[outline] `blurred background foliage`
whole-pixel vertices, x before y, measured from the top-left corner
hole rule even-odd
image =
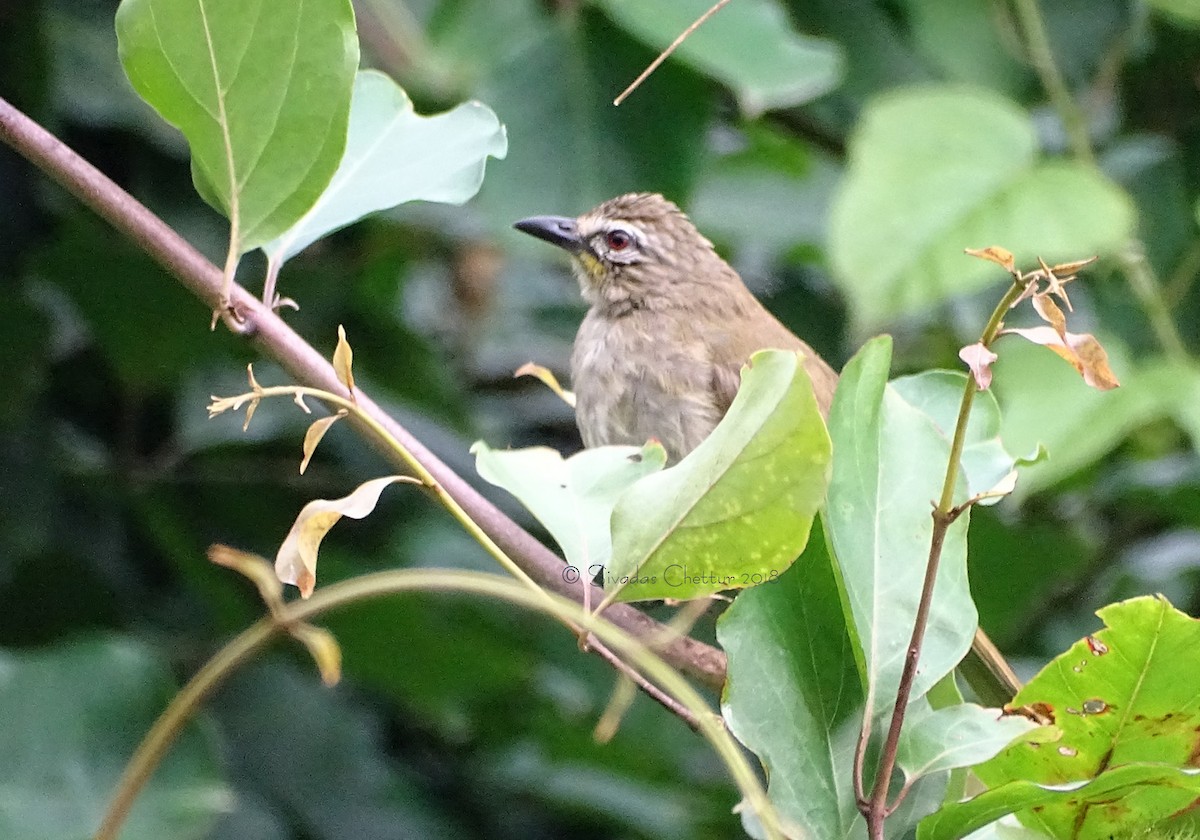
[[[657,190],[679,202],[779,316],[839,367],[872,330],[896,335],[898,372],[958,365],[957,348],[974,340],[1002,284],[900,289],[919,303],[904,309],[865,294],[834,250],[875,231],[850,209],[836,234],[829,221],[869,137],[861,121],[913,84],[998,102],[1045,157],[1068,153],[1067,134],[1026,57],[1014,5],[996,0],[739,0],[618,109],[610,102],[707,3],[607,0],[360,0],[356,4],[365,63],[392,74],[426,114],[478,97],[506,122],[511,146],[469,206],[407,205],[315,244],[283,270],[281,291],[302,305],[287,320],[328,355],[341,322],[353,341],[358,381],[464,475],[473,476],[468,444],[578,446],[569,412],[545,388],[510,373],[530,358],[562,373],[582,306],[561,259],[509,229],[512,220],[535,213],[575,214],[623,190]],[[235,417],[206,418],[208,395],[241,392],[249,354],[165,273],[5,148],[0,148],[0,268],[6,303],[0,358],[10,378],[0,409],[0,696],[0,834],[16,837],[82,837],[92,827],[124,761],[169,694],[224,641],[263,612],[250,586],[204,559],[214,540],[271,556],[305,500],[341,494],[386,468],[344,425],[334,428],[303,479],[296,475],[305,418],[285,403],[263,405],[246,434]],[[703,838],[736,834],[731,786],[701,740],[642,698],[611,745],[594,745],[590,732],[614,679],[557,627],[491,604],[429,596],[361,606],[327,622],[344,647],[347,680],[327,691],[302,656],[284,650],[238,675],[174,752],[130,827],[171,825],[175,838]],[[1195,366],[1200,249],[1195,208],[1200,176],[1200,9],[1194,0],[1046,0],[1042,8],[1055,57],[1082,110],[1104,179],[1077,213],[1109,256],[1070,289],[1078,320],[1104,338],[1125,387],[1114,395],[1091,394],[1067,366],[1040,348],[1001,345],[997,377],[1011,449],[1046,441],[1052,453],[1015,498],[973,516],[971,579],[985,629],[1029,671],[1097,625],[1092,611],[1113,600],[1156,590],[1190,613],[1200,611],[1200,391]],[[192,189],[183,141],[131,92],[117,61],[113,0],[29,0],[0,6],[0,94],[42,122],[220,263],[226,226]],[[399,486],[369,520],[341,524],[323,552],[322,582],[392,566],[494,567],[430,500]],[[1185,347],[1167,347],[1118,256],[1138,238]],[[901,240],[939,206],[906,206],[908,188],[866,179]],[[1024,243],[948,239],[938,260],[978,273],[959,249],[1004,244],[1030,266]],[[972,126],[916,112],[915,134],[958,141]],[[869,268],[893,258],[885,240],[857,259]],[[263,263],[250,258],[240,278],[257,290]],[[950,207],[960,192],[954,178],[935,184]],[[258,380],[278,384],[283,374],[259,362]],[[1024,219],[1026,227],[1055,227],[1061,219]]]

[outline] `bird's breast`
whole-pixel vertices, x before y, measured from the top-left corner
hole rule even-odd
[[[583,442],[588,447],[611,444],[641,445],[653,437],[664,445],[673,463],[702,441],[721,418],[713,393],[713,373],[709,349],[702,336],[695,333],[694,325],[664,316],[663,312],[633,312],[614,319],[592,309],[584,319],[577,336],[571,360],[572,380],[577,400],[576,415]]]

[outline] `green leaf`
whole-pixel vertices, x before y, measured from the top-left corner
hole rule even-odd
[[[883,337],[869,341],[844,368],[831,411],[830,428],[835,453],[825,523],[842,576],[854,629],[872,692],[871,707],[875,715],[886,714],[894,701],[926,569],[932,534],[932,503],[940,497],[950,448],[949,440],[930,413],[943,418],[950,409],[930,405],[940,387],[927,390],[930,398],[911,403],[904,393],[923,392],[918,382],[897,388],[886,383],[891,357],[891,338]],[[969,647],[976,628],[976,612],[968,589],[966,571],[966,529],[969,511],[950,527],[945,539],[921,661],[911,697],[920,698],[959,662]],[[955,499],[959,504],[967,498],[967,482],[960,473]]]
[[[640,478],[662,469],[666,461],[666,452],[660,444],[651,442],[640,448],[631,446],[607,446],[584,450],[566,460],[554,449],[539,447],[516,450],[493,450],[480,440],[470,449],[476,456],[476,469],[485,480],[510,492],[544,525],[561,547],[568,564],[589,580],[601,569],[607,567],[611,553],[610,516],[620,494]]]
[[[1200,797],[1200,770],[1175,768],[1154,764],[1131,764],[1108,771],[1093,781],[1047,785],[1025,780],[1018,780],[990,789],[967,801],[947,805],[921,822],[917,834],[918,840],[957,840],[1015,811],[1037,809],[1117,811],[1117,819],[1111,822],[1119,836],[1128,836],[1131,828],[1147,824],[1137,816],[1124,810],[1125,797],[1151,790],[1186,801]],[[1081,838],[1095,838],[1111,836],[1091,830],[1068,835]],[[1044,744],[1038,749],[1053,749],[1053,744]],[[1044,830],[1035,837],[1048,837]]]
[[[620,589],[620,600],[667,598],[687,599],[771,580],[787,569],[806,544],[813,517],[822,505],[829,474],[830,444],[808,377],[795,352],[770,350],[755,353],[742,372],[741,387],[724,419],[710,435],[676,466],[637,481],[618,501],[612,517],[613,549],[605,585],[610,591]]]
[[[482,182],[487,157],[503,158],[508,150],[504,127],[494,113],[480,102],[467,102],[448,112],[432,117],[417,116],[407,94],[388,77],[376,71],[362,71],[356,78],[345,153],[331,182],[308,212],[281,236],[262,247],[272,260],[282,263],[314,241],[375,211],[416,200],[460,204],[475,194]]]
[[[730,87],[744,112],[754,116],[766,110],[799,105],[821,96],[836,87],[842,75],[842,53],[835,43],[797,33],[775,0],[740,0],[721,9],[686,38],[674,53],[679,60]],[[657,50],[663,50],[713,5],[709,0],[594,0],[616,23]],[[644,84],[654,84],[653,77]]]
[[[1011,479],[1018,460],[1007,452],[1000,438],[1001,416],[998,402],[990,391],[976,392],[969,418],[961,462],[971,498],[995,491]],[[948,441],[952,440],[967,379],[965,374],[949,371],[930,371],[917,375],[899,378],[889,383],[909,404],[931,418]],[[1001,496],[994,496],[983,503],[996,503]]]
[[[192,156],[193,179],[203,198],[230,218],[234,249],[243,254],[282,233],[309,209],[332,178],[344,149],[353,78],[358,62],[358,46],[350,0],[123,0],[115,19],[124,70],[138,93],[187,138]]]
[[[864,696],[831,562],[821,534],[815,533],[799,562],[776,581],[742,592],[717,623],[717,638],[728,657],[728,675],[722,698],[722,713],[733,735],[758,756],[768,773],[768,794],[783,818],[803,826],[813,839],[850,837],[853,825],[861,825],[851,784],[853,757]]]
[[[1034,729],[1036,724],[1021,715],[1004,715],[997,709],[988,709],[972,704],[960,704],[934,710],[923,704],[917,704],[907,715],[897,754],[897,762],[907,778],[915,778],[952,769],[968,767],[990,759],[1016,739]]]
[[[113,638],[60,645],[52,649],[22,653],[0,653],[0,718],[8,723],[0,732],[0,836],[36,840],[90,837],[97,827],[126,762],[173,692],[169,670],[145,648],[130,641]],[[193,724],[172,747],[137,799],[121,837],[136,840],[170,837],[182,840],[206,838],[217,817],[231,806],[231,795],[219,776],[213,748]]]
[[[1104,796],[1085,787],[1074,796],[1017,813],[1022,822],[1056,836],[1100,837],[1119,832],[1124,827],[1154,823],[1190,805],[1200,792],[1197,778],[1170,771],[1188,769],[1194,764],[1196,729],[1200,716],[1200,696],[1193,681],[1180,676],[1200,673],[1200,623],[1173,608],[1164,598],[1146,596],[1110,605],[1097,612],[1107,627],[1081,640],[1049,664],[1017,694],[1013,704],[1049,709],[1062,737],[1053,743],[1014,745],[974,771],[990,788],[1020,781],[1043,785],[1061,785],[1099,778],[1126,766],[1136,766],[1154,778],[1135,784],[1115,799],[1105,790]]]
[[[837,281],[850,300],[857,329],[870,328],[897,317],[930,311],[947,298],[975,291],[1001,278],[995,265],[963,255],[963,248],[1001,245],[1016,253],[1018,265],[1031,264],[1038,255],[1050,261],[1111,253],[1125,242],[1133,230],[1133,205],[1119,188],[1085,164],[1038,160],[1034,128],[1027,114],[1006,99],[983,91],[952,87],[924,87],[883,95],[867,108],[851,141],[847,177],[835,201],[830,226],[829,250]]]

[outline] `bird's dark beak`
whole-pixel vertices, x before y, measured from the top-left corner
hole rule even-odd
[[[564,249],[573,254],[578,254],[586,248],[585,244],[580,238],[575,220],[567,217],[546,215],[526,218],[515,223],[514,228]]]

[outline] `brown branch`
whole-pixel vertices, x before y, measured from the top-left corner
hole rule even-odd
[[[0,138],[139,246],[198,297],[209,312],[219,307],[223,278],[220,270],[147,208],[34,121],[0,97]],[[358,404],[400,442],[491,537],[539,584],[582,603],[584,581],[569,583],[563,579],[564,562],[492,504],[363,393],[357,391]],[[262,354],[280,363],[298,383],[335,392],[343,390],[331,365],[318,352],[253,295],[235,283],[231,292],[231,304],[241,318],[238,332],[251,339]],[[687,675],[717,689],[724,682],[725,660],[723,652],[685,636],[658,651],[662,658]],[[613,605],[605,618],[633,635],[649,639],[660,638],[667,628],[629,605]],[[591,595],[595,602],[603,598],[599,589]]]

